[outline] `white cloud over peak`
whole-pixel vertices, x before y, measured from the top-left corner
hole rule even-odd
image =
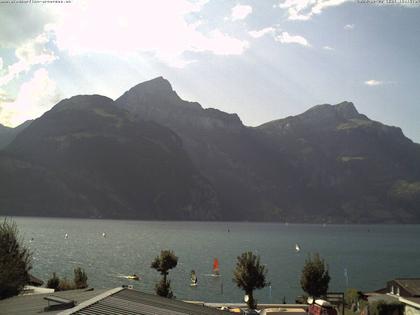
[[[275,40],[280,42],[284,44],[298,44],[306,47],[310,47],[311,46],[307,40],[303,37],[299,35],[291,35],[287,32],[282,32],[281,34],[275,37]]]
[[[346,24],[344,27],[345,30],[353,30],[355,27],[355,25],[353,24]]]
[[[327,46],[323,46],[323,49],[326,50],[332,51],[335,50],[333,47]]]
[[[206,1],[192,3],[186,0],[158,0],[152,1],[140,0],[136,1],[120,0],[117,7],[113,1],[92,0],[86,2],[82,5],[73,5],[57,11],[57,22],[48,27],[55,33],[58,49],[67,51],[71,54],[98,53],[106,53],[118,55],[146,53],[171,66],[182,67],[193,61],[186,59],[184,53],[189,52],[207,52],[218,55],[240,55],[249,47],[248,42],[234,37],[217,29],[210,30],[205,32],[200,31],[200,20],[197,20],[196,15],[202,8]]]
[[[251,14],[253,10],[251,6],[247,5],[241,5],[239,4],[237,5],[231,9],[231,17],[232,21],[242,20],[246,18],[249,14]]]
[[[38,65],[44,65],[48,64],[59,58],[54,54],[55,53],[46,47],[50,40],[48,33],[44,33],[40,35],[23,43],[23,44],[16,48],[15,53],[17,60],[16,62],[8,66],[5,70],[6,73],[2,76],[0,76],[0,86],[4,86],[14,79],[18,77],[21,73],[25,73],[29,71],[33,66]]]
[[[277,7],[287,10],[288,19],[293,20],[303,20],[301,21],[309,20],[312,16],[317,14],[321,14],[323,10],[329,7],[337,6],[353,0],[286,0],[282,0]]]
[[[40,116],[58,102],[60,95],[55,82],[50,78],[47,69],[41,68],[34,72],[33,77],[22,85],[15,100],[11,100],[4,97],[0,100],[0,123],[10,127],[14,127],[29,119]]]
[[[385,82],[372,79],[370,80],[368,80],[363,83],[367,85],[370,86],[376,86],[383,85]]]
[[[248,33],[251,37],[255,38],[259,38],[263,36],[268,34],[272,34],[272,36],[275,32],[276,31],[275,28],[271,27],[267,27],[260,30],[249,31]]]

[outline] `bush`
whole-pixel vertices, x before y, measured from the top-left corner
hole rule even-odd
[[[170,288],[170,280],[166,280],[162,278],[156,285],[155,290],[156,294],[163,297],[171,298],[173,297],[173,293]]]
[[[53,289],[56,291],[58,291],[60,282],[59,276],[58,278],[56,274],[54,271],[52,278],[50,278],[47,282],[47,286],[45,287]]]
[[[372,315],[403,315],[404,313],[404,308],[403,304],[399,303],[387,303],[384,301],[377,301],[379,302],[374,302],[370,304],[369,305],[369,314]]]
[[[22,245],[22,239],[19,238],[19,233],[15,222],[5,219],[1,225],[0,223],[0,299],[2,299],[16,295],[20,293],[29,280],[29,275],[28,273],[32,267],[31,264],[31,254],[28,249]]]
[[[58,289],[58,291],[63,291],[72,290],[76,289],[76,286],[73,281],[69,280],[65,277],[61,279],[60,278]]]
[[[74,283],[76,288],[79,289],[83,289],[88,287],[87,280],[88,278],[85,272],[82,268],[78,267],[75,269],[74,270]]]

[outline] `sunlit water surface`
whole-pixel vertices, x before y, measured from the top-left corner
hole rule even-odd
[[[161,249],[172,249],[179,258],[178,266],[169,272],[173,290],[177,298],[212,302],[225,301],[242,301],[244,295],[231,280],[237,256],[246,251],[252,251],[261,256],[261,261],[268,269],[268,278],[272,287],[259,290],[257,296],[258,302],[281,302],[284,296],[288,302],[293,302],[296,296],[302,293],[299,282],[301,271],[309,253],[319,252],[328,264],[331,276],[330,291],[343,291],[347,286],[365,290],[375,290],[385,286],[386,281],[398,277],[420,277],[420,225],[321,225],[209,222],[158,222],[44,218],[14,218],[26,244],[33,253],[33,274],[45,280],[54,272],[72,279],[74,267],[80,266],[87,271],[89,285],[96,288],[110,288],[126,284],[133,284],[135,288],[152,293],[159,274],[149,266]],[[221,278],[210,277],[214,257],[219,258]],[[190,273],[193,268],[198,276],[198,287],[190,287]],[[130,281],[120,276],[134,274],[141,275],[141,281]],[[295,252],[295,244],[300,244],[301,252]],[[101,233],[106,233],[105,239]],[[65,239],[66,232],[69,237]]]

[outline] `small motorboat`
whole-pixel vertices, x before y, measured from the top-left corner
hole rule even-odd
[[[126,276],[126,278],[130,280],[134,280],[138,281],[139,280],[139,276],[135,274],[131,275]]]

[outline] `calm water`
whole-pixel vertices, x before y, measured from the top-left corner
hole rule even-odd
[[[343,269],[347,268],[348,286],[366,290],[372,290],[384,287],[387,280],[397,277],[420,277],[420,225],[329,225],[325,227],[319,225],[207,222],[162,222],[29,218],[15,218],[26,244],[33,252],[33,273],[45,280],[54,272],[72,279],[74,267],[80,266],[87,271],[89,285],[98,288],[110,288],[126,284],[134,284],[135,288],[151,293],[160,275],[150,267],[151,260],[163,249],[173,249],[179,258],[178,266],[169,273],[176,298],[210,301],[242,301],[243,293],[234,284],[231,279],[237,256],[245,251],[253,251],[261,256],[262,263],[266,264],[272,288],[259,290],[257,297],[259,302],[281,302],[284,295],[289,303],[301,292],[299,282],[300,274],[308,253],[319,252],[329,264],[331,278],[330,291],[343,291],[347,285]],[[210,274],[214,257],[219,258],[221,279],[205,276]],[[198,276],[198,287],[192,288],[189,284],[190,272],[193,268]],[[141,282],[132,282],[119,276],[134,273],[141,275]],[[296,242],[301,246],[301,252],[296,253],[294,249]],[[67,232],[70,238],[63,239]],[[104,231],[108,237],[101,237]]]

